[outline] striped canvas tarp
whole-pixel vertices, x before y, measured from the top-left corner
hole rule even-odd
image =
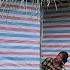
[[[0,70],[40,70],[40,65],[39,67],[40,63],[40,14],[39,7],[34,5],[32,5],[28,3],[27,7],[24,7],[27,5],[14,4],[10,3],[9,5],[9,3],[5,5],[5,3],[1,5],[0,10]]]
[[[70,56],[70,8],[58,8],[58,10],[57,11],[53,9],[48,9],[47,12],[45,8],[44,10],[44,14],[45,14],[43,17],[43,38],[42,43],[43,41],[42,47],[41,54],[42,52],[42,57],[41,58],[43,59],[47,57],[53,57],[53,58],[62,50],[67,51]],[[70,58],[69,56],[68,61],[65,65],[66,70],[70,70]]]

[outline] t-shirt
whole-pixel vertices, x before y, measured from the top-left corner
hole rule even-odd
[[[62,61],[60,65],[56,65],[55,62],[56,58],[46,58],[41,64],[41,70],[64,70],[64,63]]]

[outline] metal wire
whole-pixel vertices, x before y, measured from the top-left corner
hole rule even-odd
[[[57,5],[55,0],[54,1],[56,10],[57,12]]]
[[[27,0],[26,1],[26,5],[25,7],[26,11],[26,16],[27,14]]]
[[[2,3],[3,4],[4,2],[5,6],[3,8],[2,15],[1,15],[3,19],[3,14],[6,8],[7,4],[7,1],[9,0],[6,0],[6,2],[3,0]]]
[[[21,10],[21,6],[25,5],[24,4],[24,0],[21,0],[20,4],[20,8]],[[25,7],[26,6],[24,6],[24,7]]]
[[[43,5],[42,3],[44,3],[44,6],[46,6],[48,10],[49,5],[51,4],[51,2],[53,1],[55,5],[55,7],[57,12],[57,4],[56,4],[56,0],[52,0],[52,1],[51,0],[41,0],[41,5]],[[47,2],[47,3],[46,2]],[[47,5],[47,6],[46,5]]]

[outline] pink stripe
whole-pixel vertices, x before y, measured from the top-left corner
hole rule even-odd
[[[38,19],[27,18],[23,17],[19,17],[11,16],[5,16],[4,14],[2,18],[2,15],[0,15],[0,18],[7,19],[19,20],[29,21],[36,22],[40,22],[40,20]]]
[[[22,32],[20,31],[25,32],[32,32],[34,33],[38,32],[39,34],[40,30],[33,29],[29,29],[21,28],[12,27],[0,26],[0,30],[4,30],[13,31],[18,31]]]
[[[52,55],[47,54],[43,54],[41,55],[42,59],[43,57],[47,58],[50,57],[53,58],[51,57],[55,58],[57,56],[55,55],[54,55],[50,54]]]
[[[9,63],[2,63],[4,64],[0,64],[0,67],[11,66],[17,67],[18,65],[17,64]]]
[[[32,64],[31,63],[29,64],[22,64],[24,63],[20,64],[19,62],[19,65],[26,66],[38,67],[41,65],[39,64],[34,64],[36,63]]]
[[[46,48],[44,47],[49,48],[63,48],[61,47],[66,48],[70,48],[70,45],[42,45],[43,48]]]
[[[6,4],[7,9],[8,8],[12,7],[11,8],[23,9],[26,9],[26,7],[24,6],[17,5],[15,4],[16,5],[10,4]],[[27,5],[27,9],[35,10],[36,10],[36,7],[31,6],[33,7],[28,6]],[[4,2],[1,6],[1,7],[5,7],[5,3]]]
[[[4,39],[0,39],[0,43],[21,43],[26,44],[24,43],[29,44],[39,44],[39,41],[32,41],[20,40],[12,40]]]
[[[70,68],[70,63],[69,65],[67,64],[66,63],[65,67]]]
[[[11,52],[5,51],[7,52],[3,51],[0,51],[0,55],[38,55],[39,57],[40,53],[32,52],[13,52],[15,51]]]
[[[65,14],[61,15],[58,15],[54,16],[56,15],[48,16],[47,15],[43,17],[44,19],[51,18],[66,18],[70,17],[70,14]]]
[[[19,67],[25,66],[34,67],[39,67],[40,65],[41,64],[37,64],[33,63],[35,64],[28,63],[30,64],[26,63],[15,63],[17,64],[11,63],[0,63],[0,66],[4,66],[4,67],[8,66]]]
[[[55,28],[59,27],[57,28],[64,27],[70,27],[70,25],[53,25],[49,26],[47,25],[42,26],[45,28]]]
[[[42,37],[44,38],[70,38],[70,35],[46,35],[44,36]]]

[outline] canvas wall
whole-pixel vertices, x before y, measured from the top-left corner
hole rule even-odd
[[[70,57],[70,8],[69,7],[67,8],[63,8],[60,6],[56,12],[55,8],[50,8],[46,9],[46,8],[42,11],[44,11],[43,15],[44,13],[43,20],[43,30],[42,28],[43,32],[43,36],[42,45],[41,54],[41,58],[44,59],[48,57],[54,57],[52,58],[56,57],[56,56],[59,52],[63,50],[68,52],[68,53]],[[70,70],[70,58],[69,56],[68,61],[65,66],[66,70]]]
[[[7,3],[5,2],[1,5],[0,3],[0,70],[40,70],[40,15],[39,6],[33,5],[29,3],[28,2],[27,7],[24,2],[24,4],[10,3],[11,2]]]

